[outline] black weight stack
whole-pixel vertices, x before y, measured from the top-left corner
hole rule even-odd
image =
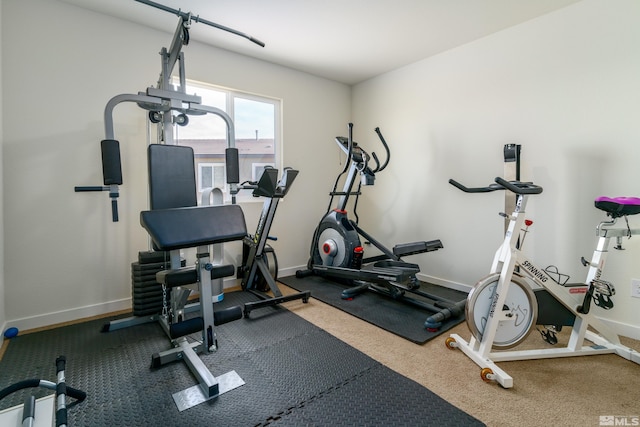
[[[162,298],[163,294],[162,287],[156,280],[156,273],[168,268],[170,268],[169,253],[162,251],[147,251],[138,253],[138,261],[131,264],[132,289],[132,308],[134,316],[144,316],[161,314],[163,305]],[[181,258],[181,267],[186,265],[185,260]]]

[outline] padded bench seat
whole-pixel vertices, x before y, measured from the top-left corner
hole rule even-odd
[[[151,210],[141,212],[140,217],[141,224],[147,231],[159,250],[169,251],[178,249],[189,248],[233,241],[242,240],[247,234],[245,219],[242,209],[237,205],[216,205],[214,206],[206,206]]]
[[[617,197],[613,198],[602,196],[595,199],[595,207],[606,212],[615,218],[627,215],[634,215],[640,213],[640,198],[634,197]]]

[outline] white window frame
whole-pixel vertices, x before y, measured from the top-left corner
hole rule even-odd
[[[201,192],[207,189],[216,187],[215,185],[209,186],[203,186],[202,181],[202,172],[201,174],[203,168],[212,168],[212,181],[215,177],[215,172],[214,172],[216,168],[222,168],[223,174],[223,180],[222,187],[218,187],[225,193],[227,192],[226,173],[226,167],[225,163],[215,162],[208,162],[204,163],[198,163],[197,178],[197,191]]]

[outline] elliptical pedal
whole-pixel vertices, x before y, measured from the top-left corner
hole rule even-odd
[[[443,248],[442,242],[438,239],[436,240],[415,242],[398,244],[393,247],[393,252],[396,256],[400,257],[412,255],[421,253],[434,251]]]

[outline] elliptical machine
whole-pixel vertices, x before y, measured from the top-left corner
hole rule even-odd
[[[415,275],[421,271],[418,265],[403,261],[401,257],[438,250],[444,247],[440,240],[422,241],[395,245],[391,251],[359,226],[356,210],[362,186],[374,185],[375,174],[385,169],[390,161],[390,150],[379,128],[375,130],[385,150],[386,157],[382,165],[374,151],[370,155],[357,143],[353,141],[353,123],[348,124],[348,138],[336,136],[336,142],[346,155],[348,160],[334,183],[328,209],[314,232],[307,269],[297,271],[296,276],[300,278],[315,274],[353,286],[342,291],[342,299],[351,299],[366,291],[371,291],[424,309],[435,314],[427,319],[425,326],[431,330],[437,330],[445,319],[462,315],[464,311],[464,301],[452,302],[444,298],[421,291],[419,282]],[[374,246],[381,254],[365,258],[360,236],[365,239],[365,243]],[[351,195],[355,198],[353,210],[355,221],[349,218],[346,208]],[[337,191],[341,176],[346,175],[342,191]],[[340,196],[335,208],[331,208],[335,196]],[[360,178],[356,191],[353,191],[359,174]],[[370,165],[372,159],[376,166]],[[406,294],[411,293],[414,297],[410,297]]]

